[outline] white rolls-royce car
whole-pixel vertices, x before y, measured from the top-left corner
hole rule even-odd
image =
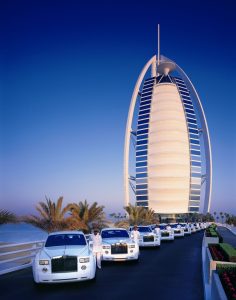
[[[173,223],[169,224],[171,228],[172,228],[174,233],[174,237],[183,237],[184,235],[184,230],[181,226],[180,224],[176,223]]]
[[[190,226],[191,229],[191,233],[195,233],[196,231],[196,229],[193,223],[191,223]]]
[[[174,233],[172,228],[166,224],[160,224],[159,226],[161,234],[161,240],[172,240],[173,242],[174,238]]]
[[[105,228],[101,230],[102,244],[102,260],[107,261],[119,261],[134,260],[138,260],[139,256],[139,247],[137,243],[136,243],[131,239],[127,230],[122,228]]]
[[[139,225],[141,226],[137,226],[137,228],[140,234],[139,245],[141,247],[155,247],[160,246],[161,243],[160,236],[153,232],[150,226],[143,226]],[[130,232],[133,228],[134,227],[130,227]]]
[[[181,226],[184,230],[184,234],[186,235],[190,235],[191,233],[191,228],[190,224],[186,223],[180,223]]]
[[[200,231],[201,229],[199,223],[194,223],[194,228],[195,226],[196,231]]]
[[[37,283],[49,283],[68,282],[89,280],[95,278],[96,270],[96,259],[89,246],[83,233],[79,231],[63,231],[59,232],[50,233],[43,248],[36,255],[32,265],[34,281]]]

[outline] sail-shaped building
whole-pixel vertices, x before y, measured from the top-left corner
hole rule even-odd
[[[157,213],[166,215],[199,212],[200,204],[204,213],[209,211],[210,206],[212,183],[212,164],[210,138],[206,119],[200,99],[191,81],[182,69],[173,61],[159,54],[151,58],[142,69],[134,89],[129,110],[126,130],[124,156],[124,173],[125,207],[130,203],[131,192],[130,183],[135,194],[136,205],[153,209]],[[136,166],[135,175],[130,173],[131,138],[135,138],[135,160]],[[150,70],[151,76],[147,75]]]

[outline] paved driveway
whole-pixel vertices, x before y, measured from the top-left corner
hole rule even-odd
[[[201,248],[203,232],[199,232],[187,237],[177,239],[173,242],[167,242],[162,244],[160,249],[141,249],[141,257],[139,263],[127,263],[123,262],[109,263],[103,263],[102,270],[98,270],[97,274],[97,278],[95,282],[72,283],[51,285],[45,285],[40,287],[34,286],[31,270],[28,269],[0,276],[0,283],[1,299],[33,299],[68,300],[72,299],[95,300],[137,300],[141,299],[146,300],[152,299],[157,300],[203,300],[202,270],[201,265]]]

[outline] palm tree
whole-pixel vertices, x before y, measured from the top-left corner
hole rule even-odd
[[[13,223],[17,222],[17,218],[15,214],[3,209],[0,209],[0,225],[8,223]]]
[[[216,211],[212,214],[214,214],[214,218],[216,222],[216,218],[217,212]]]
[[[221,220],[223,225],[223,223],[224,213],[222,212],[220,212]]]
[[[136,205],[134,206],[130,204],[128,206],[124,207],[129,216],[129,221],[130,225],[141,224],[145,225],[152,224],[157,222],[156,214],[155,214],[154,210],[145,208],[146,207],[141,207]]]
[[[99,206],[97,202],[92,203],[90,206],[86,199],[83,203],[81,200],[78,204],[74,203],[69,205],[69,209],[73,218],[83,222],[84,226],[84,230],[85,232],[89,232],[94,227],[100,228],[100,229],[106,225],[106,222],[104,210],[104,206]]]
[[[63,197],[59,197],[56,203],[52,201],[46,197],[46,202],[41,202],[36,206],[36,210],[39,212],[39,216],[33,215],[23,218],[24,221],[44,230],[44,231],[51,232],[61,230],[71,230],[80,228],[83,229],[84,225],[81,220],[75,219],[71,216],[66,216],[69,210],[70,204],[63,208],[62,207]]]

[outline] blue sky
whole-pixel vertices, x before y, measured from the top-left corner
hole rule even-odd
[[[123,204],[123,150],[126,121],[132,91],[140,71],[145,63],[156,51],[156,24],[161,23],[161,52],[181,66],[191,79],[201,97],[208,123],[211,138],[213,154],[213,182],[212,211],[224,211],[236,214],[236,168],[235,115],[236,111],[235,96],[235,36],[236,28],[234,14],[236,6],[235,1],[142,1],[138,3],[131,1],[90,1],[86,3],[68,0],[64,1],[13,1],[1,2],[1,8],[0,88],[1,104],[0,129],[0,168],[1,184],[0,189],[1,207],[22,214],[34,212],[36,203],[45,199],[45,195],[54,200],[63,195],[66,203],[86,199],[90,202],[96,201],[106,206],[106,212],[121,211]]]

